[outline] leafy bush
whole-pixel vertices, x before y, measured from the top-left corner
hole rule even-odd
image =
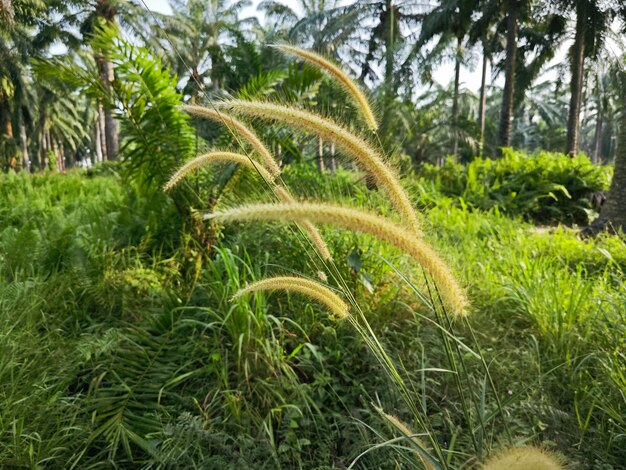
[[[465,166],[448,159],[441,168],[426,164],[422,167],[421,174],[424,178],[435,182],[436,188],[445,195],[458,197],[462,202],[470,207],[483,210],[496,209],[509,215],[522,217],[542,223],[562,222],[566,223],[587,224],[592,211],[591,198],[593,193],[607,189],[610,181],[610,169],[593,165],[583,154],[573,158],[563,154],[543,152],[532,155],[506,148],[502,158],[496,160],[477,158]]]

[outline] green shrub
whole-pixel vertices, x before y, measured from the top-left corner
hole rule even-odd
[[[477,158],[465,166],[450,159],[440,168],[427,164],[422,167],[421,175],[427,180],[435,181],[435,187],[445,195],[456,197],[470,207],[483,210],[496,209],[509,215],[518,216],[541,223],[564,223],[587,224],[593,212],[590,198],[593,193],[607,189],[610,181],[610,168],[593,165],[583,154],[573,158],[563,154],[542,152],[531,155],[505,148],[503,158],[496,160]]]

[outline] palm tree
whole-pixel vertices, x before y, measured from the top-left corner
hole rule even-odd
[[[259,4],[258,9],[265,12],[268,24],[273,24],[272,30],[275,35],[294,43],[336,58],[337,49],[342,45],[346,34],[350,29],[346,22],[334,20],[344,10],[338,7],[336,0],[299,0],[289,3],[293,6],[298,5],[297,9],[274,0],[264,0]]]
[[[626,231],[626,92],[624,91],[626,86],[626,73],[622,70],[620,74],[620,80],[622,85],[621,92],[621,116],[619,126],[619,135],[615,160],[613,180],[610,188],[598,222],[593,225],[597,227],[603,227],[607,226],[614,230],[621,230]]]
[[[456,156],[458,152],[458,139],[457,127],[459,116],[459,99],[460,69],[463,58],[463,42],[469,33],[473,23],[473,15],[478,9],[480,5],[480,0],[445,0],[423,16],[420,35],[413,46],[414,51],[419,51],[432,39],[439,37],[438,43],[430,54],[428,62],[433,62],[435,57],[447,48],[450,43],[454,43],[455,48],[454,59],[455,67],[453,97],[450,125],[453,135],[452,154]]]
[[[23,167],[27,169],[29,160],[27,127],[29,102],[28,86],[29,60],[42,56],[52,43],[59,40],[71,47],[79,43],[75,35],[67,28],[69,15],[66,14],[72,3],[59,0],[52,0],[45,2],[34,0],[25,0],[15,4],[7,0],[3,0],[0,10],[0,150],[5,166],[16,168],[18,160],[18,146],[21,150]],[[19,139],[14,134],[14,124],[19,127]]]
[[[624,7],[623,2],[608,2],[600,0],[561,0],[562,13],[566,17],[573,11],[576,17],[574,38],[574,42],[570,51],[571,59],[570,105],[569,105],[566,153],[573,155],[579,153],[580,143],[580,118],[583,95],[583,79],[585,71],[585,62],[587,58],[596,57],[603,46],[604,40],[611,28],[611,24],[617,15],[624,14]]]
[[[99,27],[107,27],[118,24],[132,31],[134,36],[146,40],[148,36],[146,30],[155,25],[150,21],[152,17],[147,13],[139,2],[119,0],[70,0],[67,4],[74,7],[71,17],[77,18],[82,36],[81,46],[87,38],[96,35]],[[102,152],[107,160],[116,160],[120,150],[118,129],[114,114],[115,100],[112,94],[115,71],[112,61],[108,58],[106,50],[93,49],[93,55],[97,64],[101,85],[105,92],[107,99],[101,99],[98,105],[98,120],[102,122]]]
[[[500,110],[500,117],[498,133],[498,144],[501,148],[511,145],[512,126],[515,108],[521,103],[525,91],[532,83],[547,62],[554,56],[555,50],[554,43],[563,27],[563,18],[551,11],[542,11],[537,7],[541,6],[537,0],[507,0],[503,2],[505,18],[505,24],[497,26],[497,30],[506,30],[506,49],[503,67],[505,78],[505,82]],[[498,0],[490,0],[487,4],[492,6],[486,9],[483,15],[493,10],[493,6],[497,4]]]
[[[113,109],[114,107],[114,100],[112,97],[112,83],[114,79],[114,67],[105,50],[101,50],[95,49],[93,52],[98,68],[101,85],[109,98],[100,103],[99,107],[99,111],[102,115],[104,139],[104,152],[108,160],[115,160],[119,152],[119,137]],[[85,15],[81,27],[81,31],[85,37],[94,35],[99,26],[107,26],[115,25],[117,21],[119,3],[114,0],[97,0],[92,4],[87,0],[88,5],[86,5],[84,11]]]
[[[350,55],[349,65],[356,68],[361,82],[369,81],[373,87],[380,85],[377,95],[377,99],[381,114],[379,134],[384,142],[393,137],[388,124],[391,120],[390,114],[400,90],[408,94],[413,88],[414,79],[413,74],[414,68],[411,60],[407,61],[407,48],[422,20],[422,15],[429,6],[417,0],[361,0],[343,8],[331,24],[342,25],[343,30],[342,39]],[[365,51],[355,56],[355,51]],[[382,78],[378,71],[382,69]]]
[[[505,74],[505,82],[502,101],[500,123],[498,137],[500,147],[506,147],[510,146],[511,138],[511,126],[513,113],[515,76],[517,59],[517,49],[518,23],[522,4],[520,0],[507,0],[506,16],[507,20]]]
[[[241,10],[249,5],[249,1],[244,0],[232,2],[221,0],[170,0],[173,15],[160,16],[166,37],[161,39],[163,49],[170,57],[168,61],[172,69],[184,83],[183,94],[195,100],[209,90],[215,92],[223,89],[228,67],[226,47],[235,45],[242,36],[242,32],[245,28],[257,25],[257,21],[251,18],[240,20]]]

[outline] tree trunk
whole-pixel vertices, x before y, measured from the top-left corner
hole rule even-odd
[[[59,149],[58,142],[55,138],[52,141],[52,147],[55,157],[55,170],[60,173],[60,161],[61,159],[59,153]]]
[[[115,160],[119,152],[119,145],[116,121],[115,121],[112,110],[111,103],[105,103],[104,112],[106,150],[107,160]],[[96,60],[98,67],[102,84],[107,95],[111,95],[112,83],[114,79],[114,68],[113,63],[109,61],[107,57],[99,51],[96,54]],[[96,5],[96,16],[102,19],[108,24],[114,24],[117,12],[110,0],[97,0]]]
[[[389,116],[391,109],[392,101],[395,97],[394,81],[393,77],[394,63],[394,8],[392,0],[386,0],[385,18],[387,22],[386,35],[384,38],[385,46],[385,62],[383,91],[384,103],[383,101],[380,135],[385,135],[388,128]]]
[[[511,140],[511,124],[513,112],[513,105],[517,41],[518,21],[518,0],[508,0],[507,25],[507,38],[505,68],[505,84],[503,93],[499,131],[499,146],[506,147],[510,146]]]
[[[582,99],[585,54],[585,36],[586,30],[585,25],[586,19],[581,8],[577,8],[576,28],[574,44],[572,50],[571,77],[570,89],[571,93],[567,131],[567,144],[566,153],[574,157],[579,151],[579,143],[580,115]]]
[[[98,113],[98,125],[100,129],[100,140],[102,157],[102,161],[107,160],[107,155],[108,155],[107,151],[106,132],[105,119],[104,112],[103,108],[101,104],[99,104]]]
[[[100,115],[98,110],[98,115],[95,122],[94,129],[94,157],[92,163],[93,164],[99,163],[103,160],[102,143],[101,141],[102,137],[100,130]]]
[[[318,165],[318,168],[321,174],[324,170],[324,166],[323,147],[323,140],[319,137],[318,144],[318,157],[317,161]]]
[[[21,113],[19,126],[20,136],[20,141],[22,156],[22,168],[27,171],[31,170],[30,169],[30,159],[28,151],[28,141],[26,127],[24,120],[24,115],[23,110]]]
[[[38,167],[39,171],[44,171],[46,164],[46,154],[48,149],[47,144],[45,131],[46,125],[46,118],[45,113],[41,119],[41,123],[40,125],[41,129],[40,146],[40,150],[38,160]]]
[[[462,48],[462,37],[457,37],[457,48],[455,62],[455,71],[454,86],[452,110],[452,137],[453,139],[452,154],[456,157],[458,153],[458,134],[459,98],[459,92],[460,72]]]
[[[479,107],[479,120],[478,122],[480,130],[479,150],[479,154],[482,158],[484,151],[485,132],[486,114],[486,83],[487,67],[488,59],[487,55],[483,50],[483,58],[481,80],[480,96]]]
[[[104,124],[107,156],[107,160],[111,161],[116,160],[119,149],[119,144],[117,130],[117,126],[110,103],[106,103],[104,107]],[[100,72],[100,78],[108,95],[111,93],[112,83],[114,76],[113,64],[103,56],[99,55],[96,60],[97,60]]]
[[[623,93],[622,104],[623,109],[620,121],[619,130],[619,135],[614,166],[614,173],[612,183],[608,193],[607,198],[601,212],[600,219],[604,224],[613,230],[621,230],[626,231],[626,93]]]
[[[5,160],[0,164],[10,169],[15,169],[17,162],[16,148],[11,118],[11,113],[10,98],[0,93],[0,157]]]
[[[64,148],[64,155],[65,153],[64,162],[64,169],[70,168],[70,169],[75,167],[76,165],[76,153],[71,147],[66,150]]]
[[[391,93],[391,89],[393,77],[393,73],[394,59],[393,55],[394,41],[394,8],[392,0],[386,0],[386,10],[388,22],[388,35],[385,47],[385,74],[384,81],[388,92]]]
[[[602,109],[598,108],[596,119],[596,123],[594,135],[594,151],[592,157],[592,162],[596,164],[599,163],[600,159],[601,146],[603,130],[603,120]]]
[[[335,146],[334,142],[330,142],[330,168],[332,173],[334,174],[337,169],[337,163],[335,155]]]
[[[44,168],[48,170],[50,162],[48,157],[52,151],[53,154],[54,150],[52,144],[52,142],[49,129],[46,129],[45,132],[44,136],[46,144],[46,149],[47,149],[46,153],[44,157]]]

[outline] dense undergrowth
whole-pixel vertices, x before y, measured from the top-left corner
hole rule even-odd
[[[309,257],[293,255],[309,249],[291,228],[260,225],[230,226],[222,229],[209,257],[195,238],[183,234],[173,203],[157,195],[145,198],[113,174],[104,177],[75,172],[64,175],[3,175],[0,180],[0,468],[344,468],[369,449],[354,465],[358,468],[420,468],[419,458],[396,441],[374,448],[397,434],[371,405],[376,404],[410,423],[410,414],[357,333],[348,325],[331,320],[324,310],[296,296],[256,296],[256,302],[230,299],[240,287],[269,273],[311,270]],[[604,236],[584,242],[568,227],[538,228],[519,219],[506,217],[497,210],[470,210],[455,198],[422,189],[431,183],[423,179],[410,182],[416,204],[424,209],[424,225],[431,241],[445,254],[468,287],[473,307],[469,323],[454,326],[458,338],[466,343],[474,333],[502,402],[502,415],[478,358],[467,351],[465,365],[470,386],[466,393],[481,406],[472,411],[481,428],[467,430],[460,397],[449,372],[439,330],[427,316],[401,274],[421,275],[397,251],[369,237],[331,229],[322,230],[338,265],[388,353],[407,375],[453,468],[467,467],[511,441],[541,443],[566,455],[574,468],[619,468],[624,461],[626,426],[625,288],[626,246],[619,237]],[[340,169],[332,178],[306,166],[289,166],[283,174],[286,184],[302,197],[374,204],[384,213],[392,210],[376,191],[368,191],[359,176]],[[220,204],[249,196],[249,180],[243,174],[233,180]]]
[[[525,152],[505,148],[501,159],[476,158],[464,166],[449,158],[442,167],[424,164],[420,172],[437,191],[455,198],[458,204],[464,207],[486,210],[494,209],[509,215],[540,223],[571,223],[587,225],[597,209],[592,202],[595,194],[608,189],[611,175],[611,167],[594,165],[582,154],[574,158],[564,154],[545,152],[540,152],[530,155]]]

